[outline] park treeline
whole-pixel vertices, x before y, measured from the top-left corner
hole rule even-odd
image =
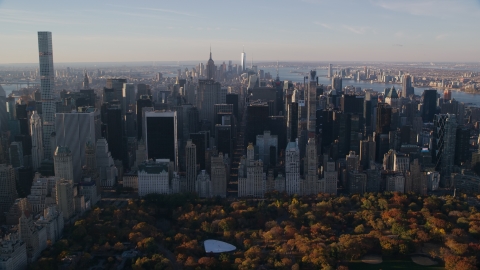
[[[30,265],[30,269],[55,269],[66,265],[68,269],[82,269],[97,265],[107,269],[116,269],[123,262],[125,269],[348,269],[350,262],[358,261],[363,255],[379,255],[385,259],[408,260],[412,254],[430,257],[447,269],[477,269],[480,261],[480,213],[474,204],[478,199],[462,195],[454,197],[419,196],[418,194],[384,193],[331,197],[324,194],[308,197],[300,197],[277,193],[270,193],[262,200],[256,199],[235,201],[221,198],[201,199],[194,194],[148,195],[141,199],[129,200],[127,204],[119,208],[110,203],[102,202],[65,230],[64,238],[45,250],[38,262]],[[225,254],[205,254],[202,242],[208,239],[220,240],[236,245],[237,251]],[[135,250],[135,258],[122,259],[122,251]]]

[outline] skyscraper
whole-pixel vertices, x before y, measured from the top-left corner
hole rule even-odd
[[[0,84],[0,129],[3,133],[4,132],[8,131],[8,115],[6,105],[6,94],[2,86]]]
[[[212,156],[211,159],[211,196],[214,197],[219,196],[225,199],[227,188],[227,167],[224,162],[224,157],[222,153],[217,156]]]
[[[143,116],[142,117],[143,112],[142,109],[148,107],[152,107],[153,105],[152,101],[148,95],[141,95],[139,99],[137,101],[136,111],[137,119],[137,140],[141,140],[143,136],[143,120],[142,122]]]
[[[332,64],[329,64],[328,67],[328,72],[327,77],[330,78],[333,76]]]
[[[43,135],[43,142],[45,159],[52,159],[52,147],[50,139],[55,127],[54,126],[56,107],[53,97],[53,93],[55,85],[54,79],[55,73],[54,74],[52,41],[52,32],[38,32],[39,57],[40,67],[40,85],[42,100]]]
[[[226,104],[226,97],[227,91],[225,88],[221,89],[221,84],[210,79],[206,80],[199,80],[199,84],[197,92],[197,106],[199,113],[199,121],[206,120],[210,121],[210,131],[213,132],[214,122],[215,118],[214,111],[214,104]]]
[[[124,115],[130,110],[135,110],[132,108],[135,103],[135,85],[132,83],[124,83],[122,89],[122,115]]]
[[[197,174],[196,148],[196,145],[192,143],[192,140],[188,140],[185,148],[186,158],[186,191],[189,192],[193,192],[195,189],[195,181]]]
[[[72,180],[73,182],[74,176],[74,172],[72,160],[72,156],[71,152],[69,148],[65,146],[58,146],[55,152],[54,158],[54,162],[55,176],[56,177],[62,178],[66,180]]]
[[[147,154],[148,159],[167,159],[174,163],[176,169],[178,165],[177,127],[177,115],[175,111],[154,111],[154,112],[145,112],[145,128],[146,134],[145,138]]]
[[[288,105],[288,109],[287,130],[287,134],[288,142],[295,142],[298,137],[298,117],[299,119],[298,103],[294,102],[292,102],[292,103]]]
[[[456,117],[454,114],[439,114],[434,116],[433,122],[434,126],[432,142],[432,160],[435,165],[436,171],[439,171],[441,176],[440,183],[440,187],[450,187],[451,183],[447,182],[450,178],[450,174],[454,172],[453,169],[455,157],[456,129],[457,128]]]
[[[89,84],[89,80],[88,75],[86,71],[86,69],[84,72],[84,76],[83,89],[90,89]]]
[[[4,216],[4,213],[8,211],[10,207],[14,202],[17,197],[16,183],[15,170],[11,165],[0,164],[0,220],[3,220]]]
[[[114,91],[114,93],[113,98],[119,101],[123,100],[122,99],[122,95],[123,85],[125,83],[127,83],[127,79],[107,79],[106,84],[106,88],[115,90]]]
[[[56,194],[56,204],[58,205],[60,213],[63,213],[63,218],[66,220],[70,219],[75,214],[74,191],[74,186],[72,180],[67,180],[63,179],[56,182],[55,186]]]
[[[328,160],[328,162],[326,157],[324,157],[324,165],[324,171],[325,190],[324,192],[328,194],[332,194],[336,195],[337,193],[338,172],[335,170],[335,162],[332,160]]]
[[[246,69],[246,54],[243,48],[243,52],[241,54],[241,71],[245,71]]]
[[[437,112],[437,91],[433,89],[429,89],[431,90],[425,90],[423,94],[423,107],[422,118],[424,123],[427,122],[432,122],[434,118],[434,116]]]
[[[304,165],[304,177],[303,186],[301,186],[303,196],[304,195],[308,195],[312,194],[315,195],[319,193],[324,191],[325,187],[320,185],[324,182],[320,182],[318,179],[318,162],[317,149],[316,145],[315,138],[309,138],[306,147],[306,151]]]
[[[72,180],[76,183],[81,182],[82,172],[82,166],[85,165],[85,152],[84,147],[88,140],[95,140],[96,136],[95,123],[95,115],[96,111],[90,111],[92,112],[74,113],[60,113],[56,114],[55,125],[55,130],[56,134],[55,138],[56,142],[55,146],[63,146],[68,147],[71,152],[71,155],[73,163],[73,178],[67,180]],[[120,132],[117,129],[117,137]]]
[[[412,77],[409,75],[405,75],[403,76],[402,87],[403,85],[402,93],[402,97],[406,98],[414,94],[414,89],[412,86]]]
[[[33,111],[30,120],[30,132],[32,140],[32,164],[33,170],[37,170],[40,166],[44,156],[43,151],[42,128],[41,120],[39,114],[35,111]]]
[[[311,72],[310,70],[310,80],[308,86],[308,94],[306,95],[307,101],[308,110],[307,117],[307,130],[311,133],[315,134],[316,118],[316,89],[317,85],[316,78],[316,71],[312,70]]]
[[[103,187],[111,187],[115,184],[117,175],[118,175],[118,171],[114,164],[114,162],[110,152],[108,150],[109,146],[107,140],[102,138],[98,140],[97,139],[95,154],[96,163],[96,167],[98,171],[100,179],[100,185]],[[143,160],[137,160],[138,163],[143,162]]]
[[[340,94],[342,91],[342,77],[338,75],[335,75],[332,79],[332,87],[335,91],[336,89],[337,94]]]
[[[119,106],[113,107],[107,109],[106,118],[106,127],[105,129],[106,133],[104,137],[107,139],[110,151],[113,159],[126,161],[125,155],[126,151],[126,144],[124,134],[124,122],[121,114],[121,110]]]
[[[300,152],[298,147],[297,142],[289,142],[285,151],[285,174],[286,172],[285,179],[285,188],[286,192],[290,195],[299,194],[300,190]]]
[[[207,71],[206,78],[211,80],[215,80],[216,78],[216,67],[212,58],[212,54],[210,49],[210,57],[207,63],[206,69]]]

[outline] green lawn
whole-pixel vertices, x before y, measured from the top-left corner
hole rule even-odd
[[[424,269],[433,270],[442,270],[445,268],[441,266],[424,266],[418,265],[414,263],[410,260],[385,260],[380,264],[367,264],[360,261],[353,261],[348,264],[349,269],[354,270],[374,270],[399,269],[420,270]]]

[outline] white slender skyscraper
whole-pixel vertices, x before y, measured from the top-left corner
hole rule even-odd
[[[52,147],[50,141],[51,134],[54,132],[54,126],[56,107],[53,97],[53,93],[55,85],[54,79],[55,73],[54,74],[52,41],[52,32],[38,32],[39,55],[41,87],[42,107],[43,131],[43,139],[44,155],[45,159],[52,159]]]
[[[37,170],[39,168],[44,157],[43,146],[42,126],[41,119],[39,115],[36,111],[33,111],[30,120],[30,132],[32,140],[32,165],[34,170]]]
[[[240,70],[245,71],[246,69],[246,54],[243,48],[243,52],[241,54],[241,65],[242,69]]]

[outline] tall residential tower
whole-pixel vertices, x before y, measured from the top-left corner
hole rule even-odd
[[[53,98],[53,93],[55,85],[54,78],[55,74],[53,64],[52,34],[51,32],[38,32],[39,57],[40,69],[40,77],[41,81],[40,85],[41,89],[42,105],[43,135],[44,157],[47,159],[52,159],[52,147],[50,139],[55,127],[54,125],[56,108],[55,102]]]

